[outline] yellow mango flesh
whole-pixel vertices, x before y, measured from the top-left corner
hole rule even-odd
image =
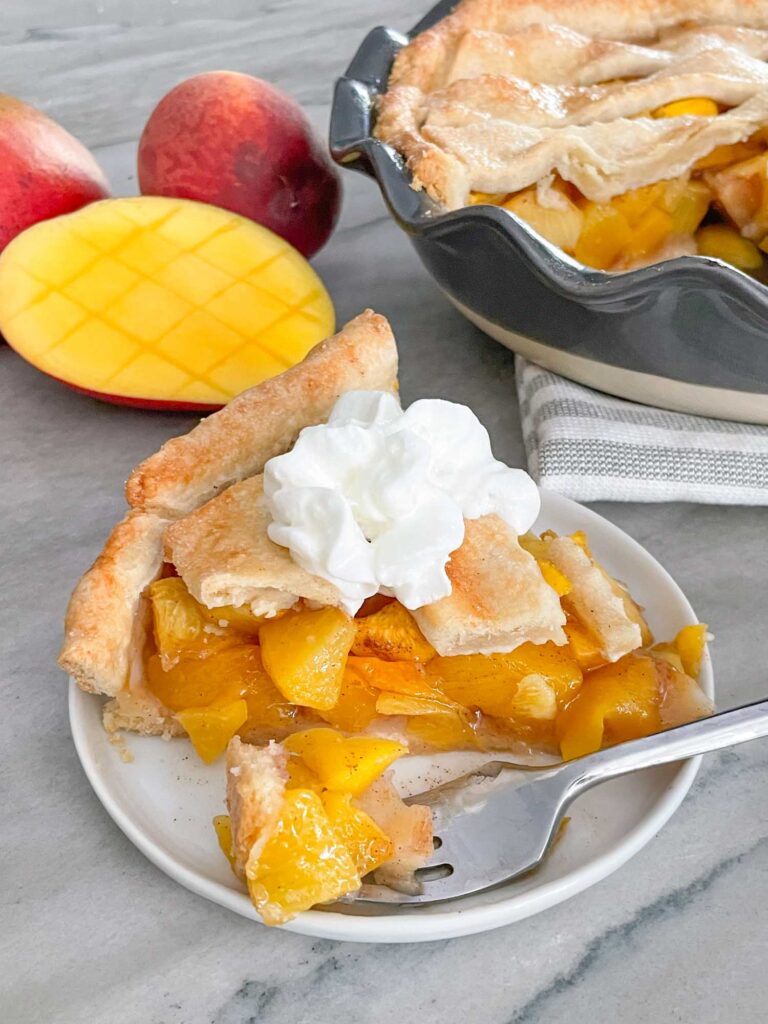
[[[563,758],[572,759],[598,750],[604,745],[641,737],[656,732],[661,728],[659,684],[655,659],[643,654],[629,654],[613,664],[607,665],[588,674],[579,692],[557,719],[557,733]]]
[[[510,197],[501,204],[532,226],[540,235],[567,252],[573,252],[581,234],[584,222],[584,213],[566,196],[561,193],[557,206],[545,206],[538,199],[536,189],[528,189]]]
[[[708,628],[706,624],[701,623],[687,626],[680,630],[675,638],[674,645],[680,658],[683,672],[697,680],[700,674],[702,661],[705,653],[708,633]]]
[[[217,702],[231,702],[242,698],[246,703],[247,717],[243,725],[243,732],[253,729],[266,728],[279,732],[291,725],[299,710],[286,701],[267,675],[263,667],[259,648],[250,644],[235,646],[204,659],[182,661],[168,671],[163,670],[159,657],[155,655],[149,658],[146,667],[146,680],[148,688],[166,707],[177,712],[192,708],[203,708]]]
[[[240,392],[296,364],[318,342],[333,333],[335,317],[331,301],[319,278],[301,254],[269,230],[229,211],[186,200],[157,197],[106,199],[67,215],[39,223],[19,235],[0,255],[0,332],[21,355],[39,369],[74,386],[104,395],[133,400],[202,407],[222,405]]]
[[[176,576],[155,581],[148,589],[152,609],[155,643],[164,668],[170,669],[182,658],[203,658],[237,642],[238,638],[220,629],[210,629],[212,624],[205,614],[201,605],[191,596],[182,580]]]
[[[567,646],[559,647],[550,642],[542,645],[524,644],[508,654],[488,655],[468,655],[434,659],[427,667],[427,674],[449,698],[467,707],[476,707],[485,713],[497,717],[519,717],[526,708],[517,700],[517,690],[522,680],[530,675],[543,677],[552,687],[558,706],[563,706],[582,685],[582,673],[578,663]]]
[[[407,748],[395,741],[370,737],[359,737],[345,738],[333,729],[315,728],[290,735],[282,745],[290,752],[297,755],[312,772],[318,777],[325,788],[357,795],[362,792],[395,760],[407,752]]]
[[[710,224],[700,229],[696,234],[696,241],[699,254],[720,259],[743,271],[749,272],[761,269],[763,262],[763,257],[755,244],[742,236],[736,229],[724,224]]]
[[[324,711],[334,707],[339,698],[347,656],[356,634],[355,622],[339,609],[329,607],[316,610],[301,610],[264,623],[259,632],[264,667],[277,687],[289,702]]]
[[[478,746],[469,711],[436,692],[436,696],[414,696],[410,694],[384,691],[377,698],[377,711],[384,716],[407,716],[407,732],[424,743],[439,750],[460,749],[471,749]]]
[[[632,239],[632,229],[628,220],[620,211],[610,204],[588,203],[585,208],[584,226],[574,250],[575,258],[587,266],[605,270],[609,269],[619,258]]]
[[[319,711],[318,715],[331,725],[343,731],[353,733],[363,731],[376,715],[376,692],[366,677],[355,665],[356,658],[350,657],[345,667],[338,699],[332,708]]]
[[[568,641],[570,652],[582,670],[586,672],[606,664],[606,659],[602,652],[601,645],[591,632],[573,618],[569,618],[564,628]]]
[[[197,753],[205,763],[212,763],[223,753],[232,738],[245,722],[248,716],[248,707],[245,700],[240,699],[229,703],[196,708],[191,708],[178,712],[176,717],[187,733]]]
[[[234,857],[232,851],[233,840],[231,824],[231,820],[228,814],[220,814],[213,817],[213,824],[219,845],[230,864],[233,869],[235,864]]]
[[[361,877],[374,870],[393,856],[393,844],[370,816],[352,804],[350,794],[330,791],[324,791],[321,795],[321,800],[331,825],[349,852],[355,865],[356,870]]]
[[[435,656],[435,650],[422,634],[413,617],[403,605],[395,601],[386,605],[378,611],[356,621],[356,635],[351,650],[352,654],[358,656],[371,656],[385,660],[426,662]]]
[[[683,116],[704,116],[713,117],[718,115],[719,108],[716,102],[708,98],[702,97],[692,97],[671,102],[653,111],[653,118],[665,118]]]
[[[253,850],[246,866],[246,880],[252,901],[267,925],[282,924],[298,913],[320,903],[330,901],[357,889],[361,880],[353,858],[343,840],[331,823],[318,794],[306,789],[286,790],[282,811],[276,824],[260,852]]]

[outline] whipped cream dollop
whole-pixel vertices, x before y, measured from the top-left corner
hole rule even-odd
[[[415,609],[449,595],[452,590],[445,564],[464,539],[464,521],[495,512],[520,535],[532,527],[540,508],[539,490],[523,470],[510,468],[493,457],[488,433],[469,407],[443,400],[419,400],[403,411],[397,398],[389,392],[353,391],[340,396],[326,424],[304,428],[291,451],[266,462],[263,487],[271,518],[268,533],[273,542],[288,548],[294,560],[306,570],[333,583],[341,593],[345,610],[354,615],[366,598],[380,592],[397,598],[406,608]]]

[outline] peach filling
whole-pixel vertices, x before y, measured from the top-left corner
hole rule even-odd
[[[470,193],[470,205],[487,204],[503,206],[527,222],[537,233],[585,265],[602,270],[621,270],[649,263],[656,258],[688,252],[717,258],[755,276],[764,271],[764,253],[768,252],[768,129],[762,129],[743,142],[718,147],[697,162],[688,174],[635,188],[602,203],[589,200],[572,184],[555,175],[548,181],[512,194]],[[702,96],[672,102],[650,113],[652,117],[715,116],[720,110],[715,102]]]
[[[280,739],[293,751],[291,734],[311,728],[302,742],[300,761],[291,762],[296,784],[315,790],[318,777],[328,789],[338,788],[319,768],[314,744],[322,745],[322,761],[330,766],[342,735],[397,733],[415,749],[504,749],[519,752],[560,752],[568,758],[669,725],[664,707],[688,707],[706,642],[706,626],[686,627],[672,643],[654,645],[637,605],[628,609],[641,625],[644,647],[612,664],[603,656],[600,644],[569,604],[571,582],[543,557],[545,540],[529,535],[520,540],[539,561],[545,578],[561,597],[567,616],[567,645],[525,643],[507,654],[439,657],[420,631],[412,615],[396,601],[374,602],[353,619],[337,608],[297,609],[260,621],[246,609],[207,609],[198,603],[177,576],[160,579],[148,589],[155,629],[144,663],[147,687],[184,728],[202,759],[208,763],[220,756],[235,733],[250,742]],[[348,780],[340,787],[353,794],[359,789]],[[585,537],[572,538],[588,551]]]

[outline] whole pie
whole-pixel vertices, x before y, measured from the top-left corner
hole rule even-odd
[[[507,511],[507,486],[535,489],[528,477],[493,460],[486,434],[469,410],[446,403],[415,403],[403,412],[397,397],[397,348],[387,320],[368,310],[312,351],[301,364],[241,395],[139,465],[127,481],[128,511],[74,591],[68,608],[60,663],[84,690],[105,695],[105,728],[171,738],[188,736],[206,763],[226,753],[228,813],[214,822],[223,848],[265,921],[277,924],[301,910],[355,891],[372,870],[380,883],[413,886],[414,872],[433,853],[429,809],[403,804],[387,770],[407,752],[438,750],[506,750],[516,754],[573,757],[709,713],[711,706],[696,682],[707,632],[703,625],[686,627],[672,642],[655,644],[640,607],[598,561],[583,534],[519,533]],[[340,459],[332,437],[345,409],[351,438],[373,443],[362,421],[380,425],[378,440],[390,461],[368,460],[399,530],[402,500],[434,469],[436,454],[420,462],[431,419],[450,414],[461,427],[456,437],[435,431],[444,471],[467,500],[457,548],[444,553],[430,598],[419,604],[419,578],[407,574],[443,531],[439,487],[428,491],[426,532],[382,534],[355,444],[346,450],[353,469],[346,477],[364,527],[363,545],[386,538],[377,555],[388,585],[373,584],[352,600],[344,580],[359,569],[357,558],[334,576],[309,571],[300,545],[277,528],[282,499],[274,481],[306,473],[310,505],[302,505],[304,487],[294,492],[320,552],[333,551],[334,520],[328,487],[316,487],[323,453],[330,453],[326,471],[338,475]],[[472,443],[486,458],[486,484],[463,466]],[[486,485],[500,513],[482,514],[471,506]],[[389,536],[411,538],[404,563],[387,545]],[[397,430],[401,420],[412,428],[410,450]]]
[[[546,0],[463,0],[450,15],[423,33],[398,53],[377,115],[376,135],[404,155],[414,183],[448,211],[483,202],[505,207],[582,264],[616,272],[684,254],[716,256],[752,274],[762,274],[768,243],[768,6],[759,0]]]

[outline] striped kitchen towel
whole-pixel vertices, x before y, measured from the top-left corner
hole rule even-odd
[[[662,410],[614,398],[566,380],[516,356],[517,386],[529,472],[540,485],[580,501],[603,500],[658,502],[685,501],[713,504],[768,505],[768,427],[713,419]]]

